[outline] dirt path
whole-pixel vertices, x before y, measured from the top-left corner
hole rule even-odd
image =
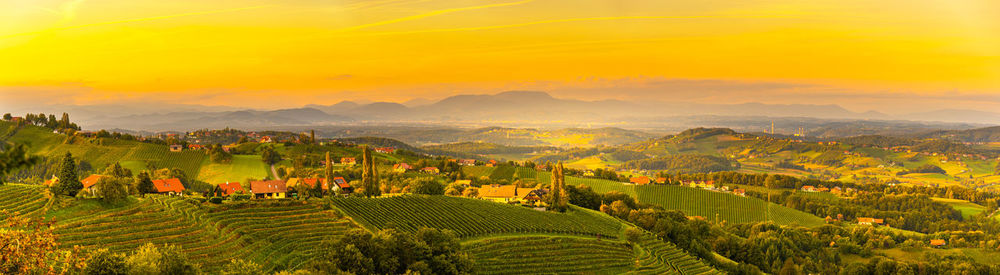
[[[274,179],[278,180],[282,180],[277,174],[274,164],[270,165],[270,168]]]

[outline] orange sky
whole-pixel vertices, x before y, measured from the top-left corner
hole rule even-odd
[[[757,101],[759,95],[770,101],[803,101],[811,95],[841,94],[834,103],[867,108],[862,102],[850,102],[867,96],[945,98],[957,94],[972,99],[986,96],[996,100],[980,109],[999,105],[1000,75],[1000,2],[989,0],[896,0],[866,1],[736,0],[672,1],[514,0],[486,1],[400,0],[348,1],[291,0],[287,1],[0,0],[0,93],[9,100],[86,104],[155,99],[166,102],[261,107],[284,107],[315,103],[331,104],[346,99],[402,101],[413,98],[438,98],[457,93],[492,93],[513,89],[545,90],[560,96],[590,99],[650,96],[665,99],[702,90],[714,92],[712,97],[693,97],[689,100]],[[676,81],[710,81],[726,82],[738,87],[721,92],[718,87],[678,88]],[[788,83],[768,90],[737,89],[741,85],[754,88],[764,83]]]

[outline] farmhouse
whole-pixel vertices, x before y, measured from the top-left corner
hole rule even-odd
[[[391,147],[378,147],[380,148],[375,148],[375,151],[379,153],[390,154],[395,152],[396,150],[395,148]]]
[[[595,175],[594,171],[590,170],[586,170],[585,172],[584,170],[583,176],[588,177],[594,177]]]
[[[413,169],[412,166],[406,163],[400,163],[394,165],[393,168],[394,171],[399,173],[403,173],[409,170]]]
[[[804,192],[818,192],[818,190],[815,186],[807,185],[805,186],[804,186],[800,189]]]
[[[476,164],[476,163],[475,159],[460,159],[462,160],[458,160],[458,163],[463,166],[475,166]]]
[[[437,174],[439,173],[439,169],[436,167],[425,167],[421,169],[422,172],[430,174]]]
[[[287,191],[287,187],[285,182],[280,180],[270,180],[268,181],[251,181],[251,192],[254,196],[254,198],[261,199],[272,199],[285,198],[285,194]]]
[[[194,144],[189,144],[188,147],[188,149],[195,150],[201,150],[206,148],[202,145]]]
[[[260,143],[269,143],[273,142],[272,138],[269,136],[264,136],[260,138]]]
[[[239,182],[227,182],[225,183],[221,183],[216,185],[212,192],[212,196],[225,197],[234,194],[238,192],[242,193],[244,190]]]
[[[82,180],[80,181],[83,185],[83,189],[91,193],[92,195],[96,191],[97,191],[96,183],[104,176],[95,174],[93,174]]]
[[[479,188],[479,198],[493,201],[506,203],[519,202],[534,204],[538,203],[548,192],[549,190],[529,188],[519,188],[515,185],[495,185],[484,185]]]
[[[355,165],[356,163],[356,162],[355,158],[351,157],[342,157],[340,163],[346,165]]]
[[[656,178],[655,182],[658,184],[665,184],[667,181],[668,180],[664,177],[660,177]]]
[[[353,187],[342,177],[334,177],[333,180],[335,184],[334,185],[333,190],[338,192],[342,194],[348,194],[353,193]]]
[[[160,194],[175,195],[182,195],[185,188],[178,178],[172,178],[168,179],[161,179],[152,181],[156,189],[156,192]]]
[[[171,152],[181,152],[183,150],[183,146],[182,145],[178,145],[174,144],[176,145],[170,145],[169,148]]]
[[[884,223],[884,219],[878,219],[867,217],[859,217],[858,220],[858,224],[863,225],[881,225]]]
[[[735,195],[742,196],[746,197],[746,193],[745,189],[737,189],[733,190],[733,192]]]
[[[946,241],[942,239],[934,239],[930,241],[930,245],[934,247],[938,247],[946,245]]]
[[[637,177],[631,177],[630,180],[631,183],[639,185],[645,185],[650,183],[651,181],[649,177],[645,176],[641,176]]]

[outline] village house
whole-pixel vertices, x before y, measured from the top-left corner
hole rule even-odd
[[[594,171],[590,170],[586,170],[585,172],[584,170],[583,176],[588,177],[594,177],[595,175]]]
[[[473,159],[462,159],[458,161],[459,164],[463,166],[474,166],[476,165],[476,161]]]
[[[861,225],[881,225],[885,222],[884,221],[883,219],[878,219],[867,217],[859,217],[858,220],[858,224]]]
[[[273,142],[273,139],[269,136],[264,136],[260,138],[260,143],[269,143]]]
[[[930,246],[936,247],[940,247],[946,245],[946,241],[942,239],[934,239],[930,241]]]
[[[182,195],[185,188],[181,182],[178,178],[169,178],[171,179],[166,179],[152,180],[157,194],[175,195]]]
[[[96,183],[104,176],[95,174],[93,174],[80,181],[83,185],[83,190],[85,190],[88,192],[92,195],[93,195],[98,191],[97,188]]]
[[[391,147],[378,147],[380,148],[375,148],[375,151],[379,153],[390,154],[395,152],[396,150],[395,148]]]
[[[807,185],[805,186],[804,186],[800,189],[804,192],[818,192],[818,190],[815,186]]]
[[[169,148],[171,152],[181,152],[183,150],[183,146],[182,145],[178,145],[174,144],[176,145],[170,145]]]
[[[351,157],[342,157],[340,163],[346,165],[352,165],[350,166],[356,165],[356,161],[355,158]]]
[[[658,184],[665,184],[667,181],[668,180],[664,177],[657,177],[655,181]]]
[[[414,168],[410,165],[406,163],[398,163],[400,164],[395,164],[393,167],[393,171],[400,173],[403,173],[409,170],[413,169]]]
[[[519,190],[528,189],[529,191],[524,195],[520,197],[521,203],[536,206],[540,206],[544,204],[543,199],[548,193],[548,189],[536,189],[530,190],[533,188],[518,188],[519,196],[523,192]]]
[[[222,197],[226,197],[233,194],[245,192],[243,188],[239,182],[227,182],[225,183],[221,183],[216,185],[212,192],[212,196]]]
[[[746,197],[746,193],[745,189],[735,189],[734,191],[733,189],[733,194],[740,196]]]
[[[280,180],[270,180],[266,181],[251,181],[251,192],[254,196],[254,198],[261,199],[276,199],[285,198],[287,191],[287,187],[285,182]]]
[[[508,203],[519,202],[528,202],[533,203],[539,201],[545,194],[540,195],[536,192],[532,192],[536,189],[530,188],[519,188],[515,185],[495,185],[484,185],[479,188],[479,198],[489,200],[496,202]]]
[[[638,185],[645,185],[650,183],[651,181],[649,177],[645,176],[641,176],[637,177],[631,177],[630,179],[630,183]]]
[[[59,179],[54,174],[51,179],[44,181],[43,185],[44,184],[46,186],[51,186],[51,185],[59,182]]]
[[[193,150],[201,150],[206,148],[202,145],[194,144],[189,144],[188,147],[188,149]]]
[[[422,172],[430,174],[437,174],[440,172],[438,168],[436,167],[430,166],[432,167],[425,167],[421,169]]]
[[[349,194],[353,193],[354,189],[343,177],[334,177],[333,179],[334,183],[333,190],[341,194]]]

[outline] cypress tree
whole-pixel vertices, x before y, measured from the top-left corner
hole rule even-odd
[[[379,188],[378,180],[375,167],[370,148],[367,145],[363,147],[362,185],[365,189],[364,193],[366,197],[379,196],[381,195],[381,191]]]
[[[558,175],[560,194],[559,192],[558,203],[561,212],[567,210],[568,206],[569,196],[565,189],[566,184],[565,183],[564,168],[561,160],[558,164],[559,175]]]
[[[315,131],[314,130],[310,130],[310,141],[312,144],[316,144],[315,133]],[[328,151],[327,155],[328,163],[329,161],[329,153]]]
[[[328,185],[332,188],[334,183],[332,180],[332,167],[330,155],[330,152],[326,152],[325,173],[324,178]],[[323,192],[327,191],[324,188]]]
[[[83,189],[83,185],[80,181],[77,175],[77,169],[75,161],[70,152],[67,152],[63,159],[58,178],[59,178],[59,182],[56,188],[57,192],[54,193],[71,196],[75,196],[79,191]]]

